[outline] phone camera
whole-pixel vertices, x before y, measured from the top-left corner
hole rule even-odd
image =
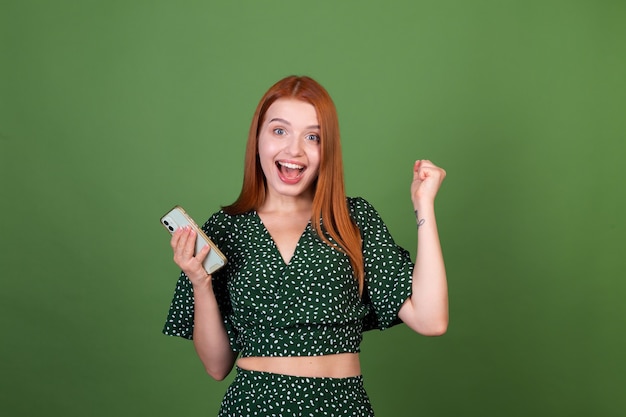
[[[162,223],[170,232],[174,232],[176,228],[176,222],[170,218],[168,217],[166,217],[161,219]]]

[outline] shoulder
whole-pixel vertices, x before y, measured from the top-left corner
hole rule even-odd
[[[221,208],[219,211],[213,213],[209,218],[206,223],[209,224],[229,224],[236,225],[243,222],[248,221],[249,218],[254,216],[254,211],[250,211],[245,213],[239,214],[229,214]]]
[[[234,216],[228,215],[225,211],[220,209],[219,211],[213,213],[209,218],[206,223],[207,224],[215,224],[232,223],[233,219]]]
[[[378,213],[371,203],[362,197],[347,197],[347,201],[350,214],[353,219],[360,227],[362,223],[366,223],[373,219],[377,219],[380,217]]]
[[[243,222],[247,220],[251,215],[251,213],[247,213],[234,215],[230,215],[223,210],[219,210],[211,215],[207,221],[204,224],[202,228],[208,235],[215,238],[222,237],[227,238],[237,231]]]
[[[347,197],[347,201],[349,209],[351,214],[367,213],[369,211],[373,210],[373,206],[366,199],[362,197]]]

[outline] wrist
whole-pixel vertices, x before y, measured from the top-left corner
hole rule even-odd
[[[418,230],[422,226],[434,220],[434,204],[429,204],[422,203],[418,204],[414,204],[414,210],[413,210],[416,223]]]
[[[419,210],[414,210],[414,212],[416,223],[418,228],[424,224],[426,220],[424,219],[426,218],[420,217],[420,215]]]
[[[194,293],[198,292],[207,291],[212,291],[211,275],[205,274],[205,276],[200,278],[194,279],[190,279],[193,289]]]
[[[420,212],[421,213],[427,213],[434,212],[434,200],[427,201],[423,200],[419,200],[419,201],[414,200],[413,203],[413,210],[416,211],[416,210]]]

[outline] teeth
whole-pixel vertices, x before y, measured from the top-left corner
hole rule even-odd
[[[287,162],[279,162],[280,165],[290,169],[296,169],[300,170],[304,168],[304,166],[302,166],[295,164]]]

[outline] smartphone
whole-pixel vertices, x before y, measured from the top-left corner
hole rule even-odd
[[[211,249],[204,261],[203,265],[208,274],[212,274],[225,265],[227,261],[225,257],[218,248],[198,226],[192,218],[187,214],[183,208],[177,205],[160,218],[161,223],[171,235],[180,227],[190,226],[196,233],[195,255],[204,247],[210,245]]]

